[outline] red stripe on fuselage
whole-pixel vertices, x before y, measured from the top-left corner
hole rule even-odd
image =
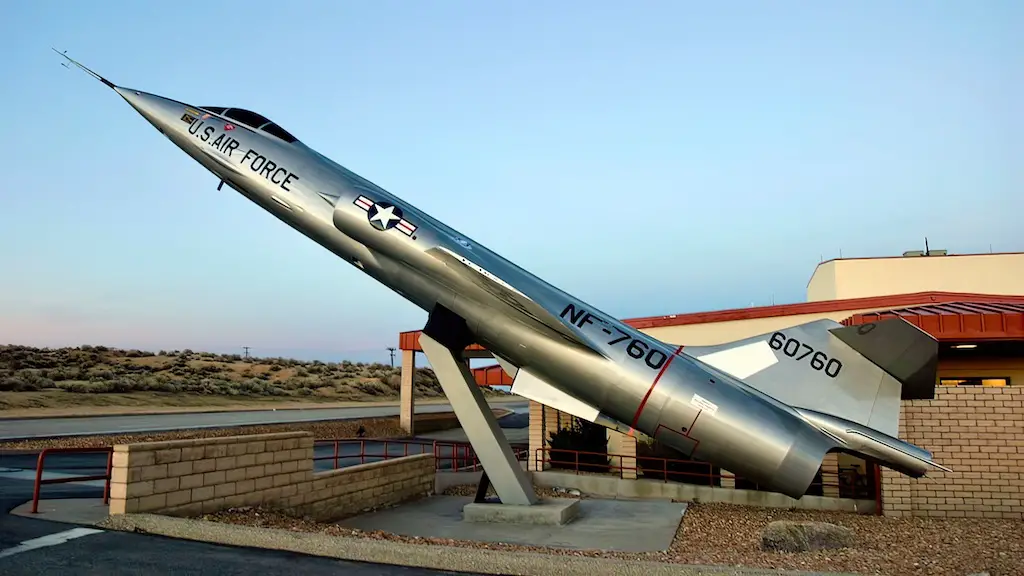
[[[680,345],[673,354],[667,360],[656,376],[640,404],[635,414],[631,427],[632,429],[636,429],[637,424],[646,405],[654,389],[663,375],[667,370],[669,366],[674,359],[682,350],[684,346]]]

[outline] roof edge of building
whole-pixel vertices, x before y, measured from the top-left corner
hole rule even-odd
[[[796,315],[826,313],[873,308],[881,308],[962,301],[967,302],[1024,302],[1024,295],[1008,295],[928,291],[924,292],[797,303],[669,315],[635,318],[623,321],[636,328],[652,328],[733,321]]]
[[[928,258],[932,259],[941,258],[983,257],[997,256],[1024,255],[1024,252],[991,252],[989,253],[977,253],[947,254],[923,256],[910,256],[898,255],[876,256],[854,257],[841,257],[828,259],[819,262],[818,266],[833,262],[871,260]]]

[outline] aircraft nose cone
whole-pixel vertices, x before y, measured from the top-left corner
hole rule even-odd
[[[120,95],[138,112],[148,121],[162,132],[166,132],[174,119],[181,116],[181,106],[172,101],[162,97],[128,88],[116,87],[115,91]]]

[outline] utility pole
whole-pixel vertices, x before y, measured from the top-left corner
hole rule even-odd
[[[244,356],[247,360],[250,356],[249,353],[250,347],[248,346],[244,346],[242,347],[244,350]]]
[[[394,368],[394,357],[396,349],[395,347],[387,347],[389,348],[385,348],[390,352],[390,359],[391,368]]]

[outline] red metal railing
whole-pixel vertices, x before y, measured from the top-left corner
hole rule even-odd
[[[41,488],[41,485],[106,480],[103,495],[103,504],[109,504],[113,447],[95,448],[50,448],[42,450],[38,455],[36,472],[33,493],[33,497],[31,513],[37,514]],[[43,475],[46,456],[53,454],[80,454],[82,453],[107,453],[106,471],[104,475],[78,476],[44,479]]]
[[[314,444],[314,449],[319,446],[332,446],[333,454],[325,456],[314,456],[314,461],[331,461],[334,469],[340,468],[342,460],[358,458],[360,464],[366,463],[367,459],[384,460],[420,454],[433,454],[435,458],[435,466],[438,471],[475,471],[481,469],[481,465],[471,445],[466,442],[418,440],[413,439],[344,439],[317,440]],[[528,448],[513,446],[513,451],[519,461],[525,461],[528,456]],[[343,452],[344,446],[358,446],[358,450]]]
[[[689,484],[712,486],[721,486],[721,479],[731,479],[739,486],[755,490],[761,490],[757,484],[731,474],[724,475],[714,472],[715,468],[709,463],[698,461],[629,454],[590,452],[564,449],[536,448],[534,456],[535,469],[542,470],[545,464],[550,464],[557,469],[572,470],[577,474],[588,471],[599,473],[617,473],[621,479],[626,471],[634,472],[637,477],[655,479],[658,475],[663,482],[673,481]],[[838,495],[841,486],[845,488],[839,474],[820,472],[821,480],[816,480],[810,485],[809,492],[814,489],[834,488]],[[627,466],[622,463],[631,461],[636,463],[632,466]],[[552,454],[566,456],[552,458]],[[693,471],[702,467],[704,471]]]

